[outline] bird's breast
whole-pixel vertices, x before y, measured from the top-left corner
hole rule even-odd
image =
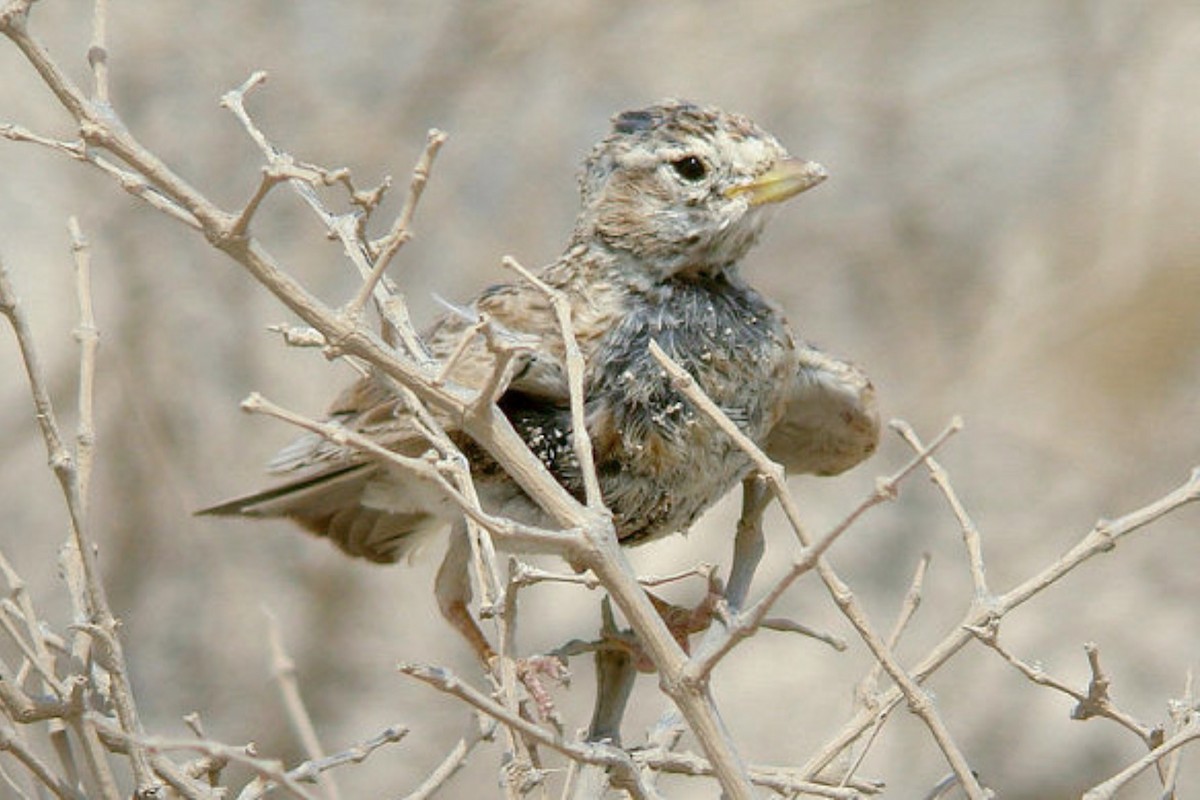
[[[631,296],[622,316],[600,342],[591,360],[588,390],[589,427],[603,492],[624,540],[638,541],[687,528],[701,512],[726,493],[749,470],[750,460],[719,427],[673,387],[669,377],[648,351],[652,340],[694,377],[702,389],[749,438],[760,443],[779,417],[793,353],[781,316],[754,291],[723,278],[709,278],[667,283],[651,294]]]

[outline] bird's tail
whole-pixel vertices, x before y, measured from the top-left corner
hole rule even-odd
[[[442,520],[419,509],[404,511],[378,508],[363,504],[369,488],[380,472],[376,464],[359,463],[312,475],[197,511],[197,516],[234,516],[258,518],[282,517],[290,519],[316,535],[328,538],[347,554],[379,563],[392,563],[412,553],[424,538],[419,534],[440,528]]]

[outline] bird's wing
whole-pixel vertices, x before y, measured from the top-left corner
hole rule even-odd
[[[562,346],[552,309],[539,292],[520,285],[507,284],[490,287],[468,307],[457,307],[437,320],[424,337],[432,356],[444,360],[453,358],[453,365],[444,379],[467,389],[481,389],[489,380],[499,361],[496,346],[516,349],[509,385],[511,390],[555,402],[567,400],[567,384],[561,358]],[[357,380],[339,394],[327,411],[328,419],[395,451],[415,455],[426,449],[422,435],[400,414],[402,401],[386,384],[371,375]],[[310,480],[315,473],[338,473],[348,465],[368,463],[370,459],[352,446],[335,442],[312,432],[298,438],[279,451],[267,466],[272,474],[299,474]],[[482,332],[469,333],[480,314],[491,320],[493,345]],[[452,420],[440,419],[450,433],[457,432]]]
[[[427,334],[428,345],[435,356],[445,359],[458,352],[447,380],[470,389],[481,389],[493,375],[499,357],[496,348],[511,348],[517,352],[508,386],[510,390],[557,403],[567,401],[568,391],[565,373],[563,341],[553,308],[547,298],[536,288],[524,283],[495,285],[482,292],[468,308],[442,317]],[[490,337],[479,332],[462,348],[462,337],[480,317],[488,319]]]
[[[797,346],[797,364],[781,419],[769,432],[765,445],[766,452],[774,460],[782,464],[789,473],[807,473],[819,475],[834,475],[853,467],[873,453],[878,443],[880,424],[873,385],[864,372],[854,364],[831,356],[800,342]]]
[[[429,482],[388,468],[353,447],[314,433],[307,433],[282,448],[267,466],[270,473],[288,477],[283,484],[197,512],[206,515],[269,517],[287,517],[320,536],[327,537],[346,553],[378,562],[392,562],[412,551],[418,533],[441,526],[447,515],[447,503]],[[440,359],[455,358],[446,379],[471,390],[484,387],[497,365],[498,354],[481,332],[463,341],[479,313],[491,319],[493,340],[518,349],[508,390],[537,398],[542,402],[567,403],[567,387],[562,360],[562,339],[551,306],[532,286],[500,285],[483,292],[468,309],[455,309],[436,322],[425,338],[432,354]],[[380,381],[368,375],[346,388],[328,410],[328,421],[364,435],[384,447],[415,457],[429,448],[424,438],[401,411],[400,398]],[[442,420],[450,434],[457,432],[451,420]]]

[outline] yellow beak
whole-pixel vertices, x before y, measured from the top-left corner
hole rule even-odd
[[[818,163],[789,158],[780,162],[767,172],[750,182],[730,188],[725,193],[728,198],[746,194],[750,206],[756,206],[781,202],[817,185],[828,177],[826,170]]]

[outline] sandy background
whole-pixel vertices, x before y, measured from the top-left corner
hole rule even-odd
[[[885,416],[903,416],[929,437],[957,412],[968,425],[942,459],[984,535],[991,582],[1002,591],[1059,555],[1100,517],[1119,515],[1177,486],[1200,457],[1200,8],[1193,2],[947,1],[859,2],[243,2],[114,4],[110,44],[114,100],[130,128],[199,188],[234,209],[256,185],[260,157],[216,99],[259,68],[272,74],[249,106],[273,140],[304,160],[351,168],[363,186],[390,172],[402,185],[431,125],[451,133],[396,271],[422,321],[436,313],[431,293],[459,299],[498,279],[504,253],[533,266],[555,257],[576,213],[575,166],[615,111],[675,95],[748,113],[799,155],[825,163],[832,180],[784,209],[744,271],[783,306],[803,335],[863,364],[876,380]],[[311,352],[283,349],[263,326],[288,319],[275,300],[191,232],[142,207],[101,176],[35,147],[0,141],[0,250],[26,303],[66,422],[73,420],[75,307],[65,217],[77,214],[94,246],[97,315],[102,334],[94,513],[108,585],[124,628],[143,711],[152,731],[182,735],[181,714],[199,710],[211,736],[297,757],[268,670],[263,607],[278,615],[326,746],[335,751],[396,721],[413,727],[411,738],[340,776],[347,797],[401,797],[438,761],[467,723],[463,707],[393,673],[396,660],[430,660],[478,677],[466,648],[438,621],[430,589],[437,556],[389,570],[351,562],[284,526],[193,519],[193,509],[258,485],[260,465],[293,434],[280,424],[239,414],[236,403],[252,389],[299,410],[318,412],[347,374]],[[1200,656],[1200,509],[1187,508],[1078,572],[1006,621],[1004,640],[1022,656],[1073,682],[1086,681],[1085,640],[1100,644],[1119,704],[1144,721],[1161,720]],[[983,648],[970,647],[929,684],[975,769],[1007,799],[1073,797],[1141,754],[1137,741],[1108,722],[1070,722],[1070,701],[1027,683]],[[715,692],[749,761],[796,764],[833,733],[850,712],[852,683],[869,665],[860,645],[843,655],[798,638],[766,633],[748,644],[716,675]],[[831,554],[881,628],[890,624],[920,552],[934,554],[925,602],[900,654],[915,659],[961,618],[970,590],[958,529],[935,490],[918,477],[895,503],[872,512]],[[54,558],[66,521],[33,422],[11,336],[0,336],[0,543],[56,626],[68,624]],[[356,279],[300,203],[283,190],[271,199],[256,230],[282,262],[328,300],[348,298]],[[918,797],[948,769],[921,726],[900,712],[867,758],[863,773],[887,779],[890,798]],[[545,587],[524,597],[521,644],[536,651],[596,630],[595,596]],[[825,530],[909,453],[892,435],[871,463],[840,479],[795,481],[813,530]],[[68,122],[14,48],[0,45],[0,120],[69,138]],[[726,558],[736,503],[726,502],[692,532],[635,551],[638,569],[654,573]],[[38,3],[32,23],[79,80],[86,80],[87,3]],[[853,639],[825,594],[810,579],[787,596],[787,614]],[[478,753],[444,797],[497,796],[495,748]],[[587,724],[590,665],[579,660],[575,688],[557,695],[570,728]],[[626,735],[634,741],[664,706],[644,677]],[[779,574],[792,551],[788,533],[774,520],[768,574]],[[716,797],[712,783],[671,783],[671,797]],[[1128,797],[1157,797],[1155,782],[1143,779]],[[1194,753],[1183,791],[1200,781]]]

